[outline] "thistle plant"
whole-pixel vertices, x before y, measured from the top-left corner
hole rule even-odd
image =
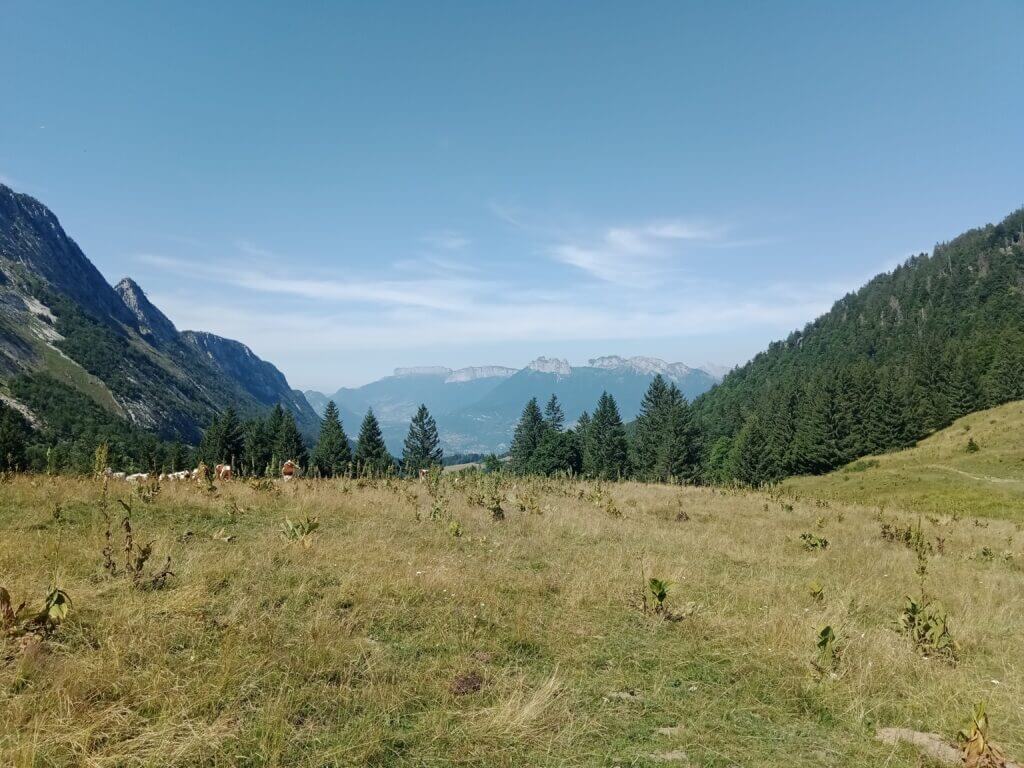
[[[916,648],[926,656],[941,656],[954,661],[957,648],[949,629],[947,612],[935,601],[927,601],[922,597],[919,601],[907,595],[899,620],[900,630],[910,638]]]
[[[305,548],[311,547],[311,536],[320,526],[318,518],[307,516],[304,521],[293,522],[287,516],[281,525],[279,530],[284,538],[290,542],[301,542]]]
[[[654,613],[659,614],[665,612],[665,602],[668,596],[671,583],[654,577],[648,578],[648,589],[654,601],[654,605],[653,609]]]
[[[820,675],[834,673],[838,668],[841,656],[841,652],[838,646],[838,636],[830,625],[826,625],[818,633],[816,640],[816,658],[811,664]]]

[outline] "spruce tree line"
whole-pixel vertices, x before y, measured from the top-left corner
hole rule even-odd
[[[592,415],[584,411],[572,429],[564,429],[564,414],[556,396],[552,395],[542,413],[535,397],[527,403],[515,430],[509,456],[508,468],[512,473],[541,475],[574,474],[599,479],[614,480],[628,477],[669,482],[695,482],[699,475],[700,441],[689,405],[676,386],[658,375],[652,381],[641,405],[640,414],[634,425],[635,435],[631,445],[614,397],[606,391],[600,396]]]
[[[240,474],[276,476],[285,461],[292,460],[313,477],[332,477],[383,476],[395,474],[401,470],[410,475],[444,462],[437,425],[425,405],[421,405],[411,421],[400,465],[387,449],[380,425],[372,409],[366,412],[353,448],[346,433],[336,404],[330,400],[325,410],[317,443],[311,453],[307,451],[292,414],[278,404],[265,419],[239,420],[234,410],[230,408],[214,419],[206,431],[196,457],[208,464],[231,463]]]
[[[1024,397],[1024,208],[998,224],[974,230],[935,248],[931,256],[921,254],[837,302],[832,310],[728,375],[722,383],[695,401],[694,407],[705,447],[701,474],[706,481],[760,484],[795,474],[824,473],[865,455],[904,448],[968,413]]]

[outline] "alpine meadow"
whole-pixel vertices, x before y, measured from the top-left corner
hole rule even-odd
[[[0,765],[15,768],[672,768],[1024,768],[1024,83],[1020,3],[810,5],[778,0],[759,5],[502,3],[240,4],[9,4],[0,27],[0,329]]]

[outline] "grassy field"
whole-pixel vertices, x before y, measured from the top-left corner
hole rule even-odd
[[[1012,521],[943,516],[921,520],[921,557],[898,541],[883,540],[877,512],[864,508],[759,494],[632,484],[476,480],[446,474],[436,488],[421,482],[303,481],[257,488],[235,480],[210,491],[193,484],[165,484],[154,498],[112,483],[106,501],[100,481],[15,477],[0,484],[0,584],[36,608],[55,585],[74,601],[66,618],[46,640],[0,639],[0,765],[7,766],[807,766],[922,766],[914,749],[875,742],[877,726],[904,726],[953,736],[979,701],[987,702],[993,736],[1012,756],[1024,756],[1024,532]],[[920,595],[924,562],[924,589],[947,608],[957,657],[925,656],[897,626],[905,594]],[[129,505],[135,540],[154,544],[138,582],[104,569],[105,509],[113,520],[112,559],[122,562],[121,500]],[[281,524],[318,517],[320,528],[293,541],[280,532]],[[670,581],[665,611],[654,612],[649,577]],[[815,641],[825,625],[836,630],[838,654],[819,654]],[[149,583],[169,554],[174,574],[161,589]],[[916,525],[917,517],[888,510],[885,522]],[[829,540],[826,549],[805,549],[801,533]],[[506,519],[495,521],[490,508],[500,503]]]
[[[793,494],[890,509],[997,517],[1024,522],[1024,402],[1019,401],[966,416],[908,450],[859,460],[825,476],[794,478],[785,482],[783,488]],[[973,439],[977,451],[968,450],[968,443]]]

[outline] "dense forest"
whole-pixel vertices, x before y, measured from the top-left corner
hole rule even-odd
[[[769,348],[693,403],[702,442],[704,480],[760,484],[789,475],[823,473],[864,454],[902,448],[967,413],[1024,397],[1024,208],[1008,216],[1002,223],[976,229],[935,248],[931,256],[921,254],[838,301],[828,313]]]

